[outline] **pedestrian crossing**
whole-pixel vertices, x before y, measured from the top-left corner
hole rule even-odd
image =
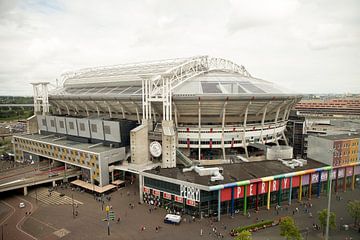
[[[29,195],[32,197],[46,204],[53,205],[72,205],[73,203],[76,205],[82,205],[83,203],[79,201],[74,199],[74,201],[71,197],[67,196],[63,196],[61,197],[59,192],[53,191],[50,193],[47,188],[40,188],[35,191],[34,189]]]

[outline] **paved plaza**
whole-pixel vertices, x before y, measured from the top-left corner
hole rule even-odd
[[[131,185],[112,193],[110,201],[105,200],[104,204],[90,193],[75,191],[69,189],[57,189],[58,193],[64,193],[66,197],[73,196],[79,203],[74,210],[71,204],[54,204],[44,201],[37,201],[31,196],[24,197],[20,195],[16,197],[11,195],[3,197],[3,203],[12,202],[16,199],[23,199],[32,204],[33,212],[29,215],[25,215],[23,210],[21,210],[24,217],[20,228],[37,239],[122,239],[170,239],[174,240],[191,239],[233,239],[229,234],[230,229],[263,220],[274,219],[288,215],[293,216],[296,223],[303,232],[304,239],[314,240],[322,238],[321,231],[312,230],[312,223],[318,223],[317,216],[317,211],[326,207],[326,196],[311,200],[313,206],[310,210],[314,217],[310,217],[299,203],[295,202],[289,207],[283,206],[278,215],[275,209],[268,210],[262,209],[257,213],[250,209],[250,217],[238,214],[234,217],[223,215],[220,222],[213,222],[208,218],[192,220],[189,216],[178,226],[164,224],[163,219],[166,213],[165,209],[154,209],[147,205],[138,203],[138,185]],[[360,198],[360,189],[340,194],[344,198],[340,201],[333,196],[332,209],[337,215],[337,229],[331,231],[331,239],[345,239],[349,237],[359,239],[359,233],[352,229],[348,231],[340,230],[340,224],[351,224],[353,221],[345,210],[345,205],[348,200]],[[279,234],[279,226],[259,231],[253,234],[253,240],[264,240],[284,239]],[[105,209],[107,205],[111,207],[115,214],[115,221],[110,222],[110,235],[108,235],[107,222],[102,220],[106,218]],[[3,220],[8,214],[6,204],[2,203],[0,207],[0,216]],[[5,228],[5,239],[11,239],[8,231],[9,223]],[[224,237],[220,237],[213,232],[214,228]],[[299,208],[299,213],[293,214],[295,207]],[[15,203],[14,207],[17,213],[19,210]],[[12,230],[11,234],[22,234]],[[43,192],[44,188],[39,188],[38,191]],[[77,212],[77,216],[73,215],[73,210]],[[120,223],[116,221],[120,216]],[[305,229],[309,228],[308,234]]]

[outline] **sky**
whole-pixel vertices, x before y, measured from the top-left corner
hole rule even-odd
[[[237,0],[112,0],[103,1],[83,0],[55,1],[47,0],[0,0],[0,95],[32,95],[31,82],[48,81],[54,84],[58,78],[60,82],[62,73],[86,67],[100,66],[133,62],[203,55],[226,58],[244,66],[253,76],[273,82],[300,93],[360,93],[360,0],[253,0],[249,1]]]

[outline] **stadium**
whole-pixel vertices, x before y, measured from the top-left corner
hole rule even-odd
[[[30,135],[14,136],[14,150],[16,160],[53,161],[79,170],[80,186],[90,189],[96,185],[100,189],[108,189],[117,180],[124,180],[127,174],[138,178],[140,201],[181,210],[190,214],[207,215],[235,212],[240,209],[246,212],[249,205],[255,208],[272,204],[305,196],[318,195],[326,189],[322,181],[327,181],[331,166],[311,160],[292,160],[292,148],[288,145],[284,132],[291,108],[300,101],[301,95],[292,93],[273,83],[253,77],[244,67],[228,60],[206,56],[109,66],[84,69],[62,75],[61,85],[52,90],[48,89],[48,82],[33,83],[35,117],[33,118],[35,129]],[[353,177],[358,170],[353,167],[350,171]],[[354,187],[354,179],[347,184]],[[286,159],[291,161],[277,161]]]
[[[277,143],[282,137],[290,109],[299,101],[301,96],[289,93],[272,83],[252,77],[243,67],[227,60],[203,56],[193,58],[169,60],[132,64],[80,70],[74,73],[69,73],[64,76],[63,88],[49,94],[49,102],[53,107],[52,114],[80,117],[87,117],[119,119],[125,119],[141,123],[145,120],[149,123],[149,135],[155,135],[162,132],[162,121],[167,121],[170,129],[174,129],[176,133],[177,147],[185,152],[192,159],[202,160],[211,159],[228,159],[228,155],[245,153],[249,157],[247,146],[251,143]]]

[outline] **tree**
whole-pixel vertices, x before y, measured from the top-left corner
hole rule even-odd
[[[300,234],[299,230],[295,224],[293,218],[289,217],[285,217],[281,219],[280,226],[280,235],[284,237],[286,237],[287,240],[301,240],[302,238]]]
[[[323,209],[323,210],[318,212],[319,218],[319,220],[320,224],[323,229],[323,235],[325,235],[325,231],[327,222],[327,209]],[[336,216],[334,212],[330,212],[329,227],[331,228],[329,229],[336,228],[336,221],[335,223]]]
[[[251,232],[250,232],[246,230],[242,231],[241,231],[237,237],[236,236],[235,240],[252,240],[251,234],[252,236]]]
[[[353,219],[354,217],[354,224],[356,227],[359,217],[360,219],[360,202],[359,200],[355,200],[353,201],[349,201],[346,208],[349,214]]]

